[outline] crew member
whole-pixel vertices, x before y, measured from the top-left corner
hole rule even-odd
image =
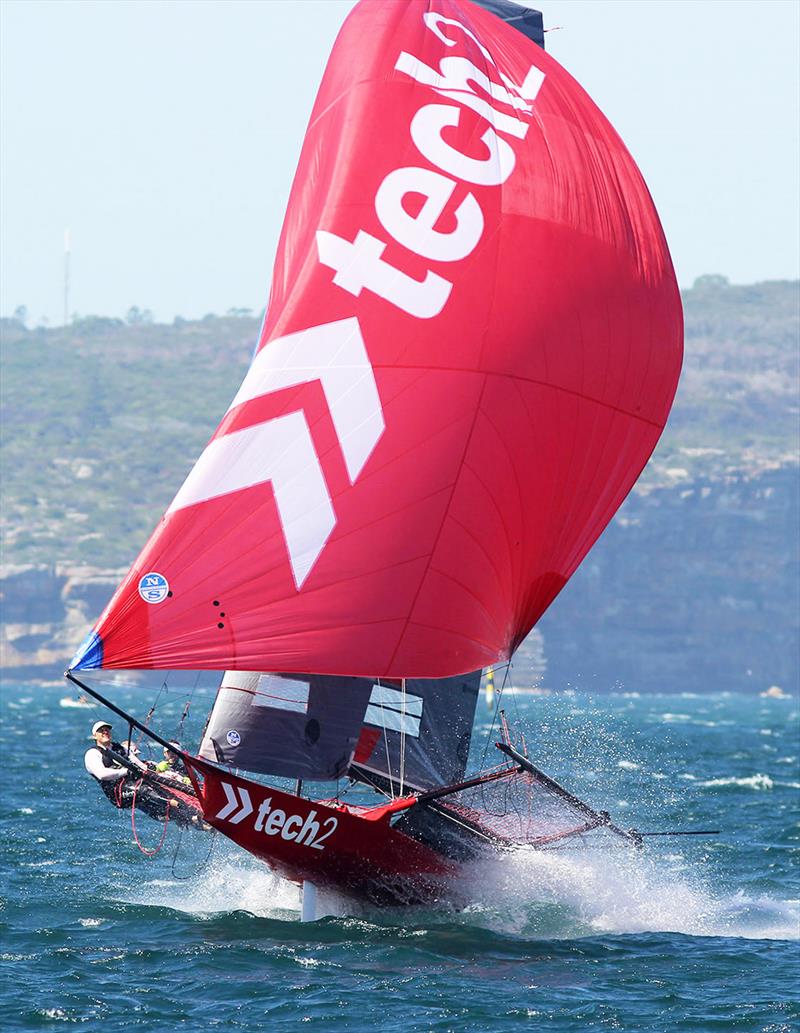
[[[99,721],[93,725],[91,737],[96,744],[87,750],[84,757],[87,772],[98,781],[108,799],[117,807],[131,805],[120,802],[120,791],[123,787],[123,782],[131,772],[129,768],[115,761],[111,754],[124,755],[124,747],[119,743],[112,741],[112,726],[109,722]],[[146,770],[145,765],[131,754],[128,759],[137,769]]]
[[[177,775],[185,783],[190,783],[185,766],[177,751],[181,749],[180,743],[176,741],[171,741],[168,747],[164,747],[163,755],[164,759],[155,765],[155,769],[158,773],[166,775]]]
[[[201,825],[198,812],[152,783],[160,778],[151,772],[145,763],[141,761],[132,753],[126,756],[123,745],[112,741],[112,726],[107,722],[99,721],[94,724],[91,737],[96,743],[85,753],[85,765],[88,772],[100,785],[105,795],[114,806],[120,809],[126,809],[134,805],[156,820],[163,820],[168,814],[182,824]],[[130,767],[117,761],[114,754],[127,761]]]

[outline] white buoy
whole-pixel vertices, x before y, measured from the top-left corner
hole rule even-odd
[[[316,888],[315,884],[305,879],[302,884],[301,897],[301,922],[312,922],[316,920]]]

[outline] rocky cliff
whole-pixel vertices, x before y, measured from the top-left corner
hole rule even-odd
[[[703,477],[689,484],[632,494],[583,564],[539,624],[547,663],[543,684],[559,688],[568,685],[599,690],[615,687],[640,691],[764,690],[773,684],[798,692],[798,658],[800,654],[800,570],[798,566],[798,483],[796,466],[785,466],[750,476],[742,473],[717,480]],[[529,681],[526,643],[515,662],[514,681],[519,684]]]
[[[774,684],[797,692],[800,649],[800,574],[795,544],[800,518],[796,469],[786,466],[750,477],[741,475],[633,494],[514,659],[510,680],[517,685],[538,683],[555,688],[574,687],[602,691],[612,688],[641,691],[763,690]],[[8,680],[57,678],[124,574],[124,569],[37,565],[5,568],[0,579],[4,621],[0,629],[4,674]]]

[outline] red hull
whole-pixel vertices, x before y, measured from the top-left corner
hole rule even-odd
[[[286,878],[296,882],[308,880],[318,886],[332,888],[378,904],[404,904],[429,902],[447,895],[458,866],[435,851],[393,827],[392,819],[415,802],[412,797],[372,809],[312,801],[242,778],[193,760],[193,764],[204,779],[198,789],[205,821]]]

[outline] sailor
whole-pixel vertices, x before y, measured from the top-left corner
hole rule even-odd
[[[112,727],[108,722],[98,721],[92,726],[92,737],[96,744],[85,753],[85,765],[88,772],[100,785],[105,795],[116,808],[125,809],[135,806],[156,820],[163,820],[168,814],[182,824],[204,827],[197,812],[154,784],[160,778],[132,753],[126,755],[124,745],[112,741]],[[114,753],[128,761],[132,768],[116,761]]]
[[[164,759],[155,765],[155,769],[158,773],[166,775],[177,775],[182,781],[189,782],[188,776],[185,766],[178,753],[181,748],[180,744],[176,741],[170,741],[169,747],[164,747],[163,755]]]
[[[125,752],[123,745],[112,741],[112,725],[104,721],[97,721],[93,726],[90,738],[94,739],[95,745],[87,750],[84,758],[86,770],[99,782],[105,794],[116,806],[120,806],[116,799],[121,779],[125,779],[131,772],[127,767],[115,761],[110,754],[116,753],[123,756]],[[132,753],[128,759],[134,765],[144,771],[145,767]]]
[[[112,741],[112,727],[109,722],[99,721],[93,725],[91,738],[96,742],[85,754],[85,765],[89,774],[98,781],[105,795],[114,806],[120,809],[127,809],[134,804],[155,819],[163,819],[172,802],[141,781],[141,774],[147,774],[147,766],[132,753],[126,757],[124,745]],[[112,754],[125,758],[136,770],[117,762]]]
[[[169,747],[164,747],[164,759],[151,767],[164,780],[171,782],[183,792],[193,797],[197,795],[193,784],[189,776],[184,763],[177,751],[181,750],[180,743],[174,740],[169,742]]]

